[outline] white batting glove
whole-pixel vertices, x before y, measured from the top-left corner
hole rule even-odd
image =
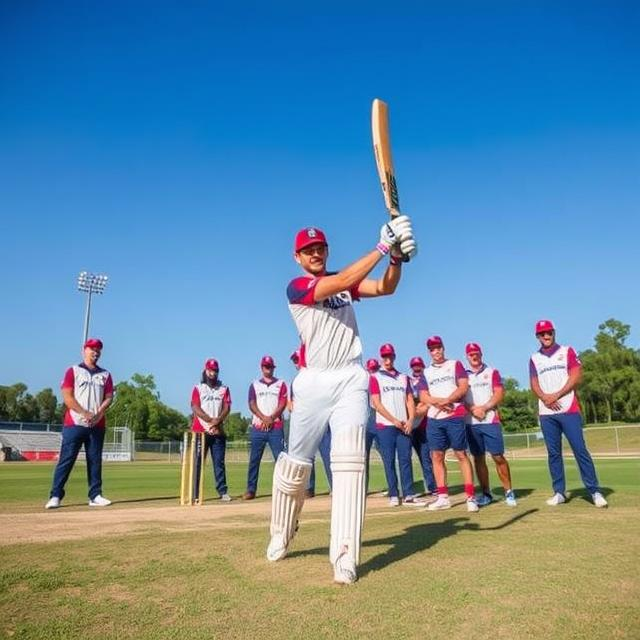
[[[383,255],[388,254],[391,248],[396,244],[407,238],[412,236],[411,222],[408,216],[398,216],[382,226],[380,233],[380,240],[377,246],[378,251]]]

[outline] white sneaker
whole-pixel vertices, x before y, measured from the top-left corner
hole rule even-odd
[[[422,507],[427,504],[425,500],[420,499],[415,495],[409,495],[404,498],[402,504],[408,506],[413,506]]]
[[[232,501],[232,500],[231,496],[227,493],[226,493],[222,495],[221,494],[220,498],[222,502],[228,502]]]
[[[400,505],[400,502],[398,497],[393,497],[389,498],[389,506],[394,507],[396,507]]]
[[[450,509],[451,505],[448,495],[439,495],[436,501],[431,503],[427,506],[427,510],[433,511],[437,510]]]
[[[470,512],[477,512],[479,511],[479,507],[475,497],[469,497],[471,498],[467,498],[466,505],[467,503],[467,511]]]
[[[103,507],[108,506],[112,504],[112,502],[100,495],[98,495],[92,499],[88,503],[90,507]]]
[[[608,503],[604,497],[600,492],[596,492],[592,494],[592,497],[594,505],[598,508],[604,508],[608,507]]]
[[[510,507],[513,507],[517,506],[517,503],[514,491],[512,490],[508,490],[510,491],[505,492],[505,504]]]
[[[59,508],[61,505],[61,499],[58,497],[51,497],[47,502],[45,505],[45,509],[52,509]]]
[[[345,552],[340,555],[334,564],[334,582],[341,584],[354,584],[357,580],[357,574],[355,562]]]
[[[272,536],[267,549],[267,559],[272,562],[278,561],[286,557],[287,553],[287,547],[284,542],[282,534],[277,533]]]
[[[560,493],[555,493],[552,497],[546,500],[546,504],[549,506],[557,506],[566,502],[566,499],[564,495]]]
[[[383,497],[387,497],[389,493],[388,490],[384,490],[380,492],[380,495]]]

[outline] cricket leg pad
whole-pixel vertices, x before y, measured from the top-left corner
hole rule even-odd
[[[330,560],[334,567],[334,577],[336,582],[350,584],[357,579],[356,568],[360,559],[360,550],[365,508],[366,493],[365,486],[365,430],[362,426],[332,431],[331,467],[333,476],[330,555]]]
[[[267,560],[276,561],[282,559],[286,556],[289,545],[294,536],[297,529],[297,521],[304,502],[305,491],[312,468],[311,463],[293,458],[286,453],[280,453],[274,469],[272,496],[272,512],[270,530],[271,538],[267,551]]]

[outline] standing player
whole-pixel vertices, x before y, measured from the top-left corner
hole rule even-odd
[[[205,364],[200,383],[194,386],[191,398],[191,406],[193,413],[192,432],[205,432],[205,457],[208,450],[211,455],[216,488],[221,500],[225,502],[231,501],[227,486],[225,462],[226,450],[226,435],[224,431],[224,422],[230,411],[231,403],[230,389],[219,380],[219,365],[216,359],[208,359]],[[200,470],[200,457],[198,454],[196,464],[195,477],[199,478],[204,469]],[[195,487],[200,487],[198,482]]]
[[[467,509],[471,512],[479,511],[475,497],[472,466],[467,454],[467,441],[465,427],[465,407],[462,401],[468,390],[468,376],[461,361],[446,359],[442,339],[438,336],[431,336],[426,342],[432,361],[425,371],[425,388],[419,390],[421,402],[428,406],[427,414],[428,420],[427,430],[438,494],[438,499],[427,506],[429,510],[447,509],[451,506],[446,485],[445,452],[450,446],[458,460],[467,497]]]
[[[376,418],[375,410],[370,410],[367,422],[365,436],[366,475],[366,484],[367,492],[368,494],[370,470],[370,454],[374,441],[379,451],[379,442],[377,437]],[[374,374],[380,369],[380,365],[377,359],[372,358],[367,360],[365,367],[370,376]]]
[[[412,433],[412,445],[418,457],[423,473],[423,480],[424,488],[426,493],[436,495],[437,491],[427,437],[427,407],[419,402],[419,392],[424,384],[424,375],[425,363],[421,357],[417,356],[410,360],[411,375],[409,376],[409,380],[411,387],[416,408],[415,413],[414,427]]]
[[[102,453],[105,434],[105,413],[113,398],[113,384],[111,373],[97,365],[104,345],[100,339],[89,339],[84,343],[83,363],[67,369],[61,386],[63,398],[66,409],[60,454],[55,470],[49,499],[45,506],[46,509],[59,508],[65,493],[65,486],[80,450],[84,445],[89,487],[89,506],[95,507],[109,506],[112,502],[102,496]]]
[[[586,446],[582,429],[583,423],[576,391],[582,376],[581,363],[573,347],[558,345],[555,340],[555,328],[550,320],[541,320],[536,323],[535,334],[541,345],[540,349],[533,354],[530,360],[530,387],[538,398],[540,423],[548,453],[548,464],[553,486],[554,495],[546,501],[549,506],[558,506],[566,501],[565,492],[566,488],[564,466],[562,455],[562,434],[566,437],[574,454],[584,485],[591,495],[594,505],[600,508],[609,506],[600,490],[595,468],[590,454]]]
[[[412,447],[411,435],[415,413],[413,395],[408,377],[395,369],[395,351],[393,345],[386,343],[380,349],[382,367],[370,377],[369,389],[371,396],[371,406],[376,410],[376,428],[388,486],[390,506],[400,505],[396,467],[396,453],[399,465],[404,503],[411,504],[417,502],[413,492]]]
[[[365,427],[369,410],[367,386],[368,376],[361,364],[362,349],[353,307],[353,300],[392,294],[401,278],[401,255],[414,256],[417,248],[408,216],[399,216],[382,227],[379,242],[375,249],[338,273],[327,273],[328,246],[324,233],[317,228],[305,228],[295,236],[294,257],[304,272],[303,276],[293,279],[287,289],[290,310],[302,341],[301,353],[303,366],[294,382],[295,401],[291,419],[289,451],[280,455],[274,472],[271,529],[271,538],[267,551],[268,560],[275,561],[284,558],[296,529],[298,517],[304,501],[304,491],[315,453],[329,423],[332,431],[331,462],[333,478],[330,555],[336,582],[348,584],[356,581],[365,502]],[[391,252],[391,262],[380,280],[365,279],[383,257]]]
[[[247,489],[243,497],[246,500],[253,500],[256,495],[260,463],[266,444],[270,447],[275,462],[284,450],[284,436],[282,415],[287,405],[287,387],[285,382],[274,376],[275,363],[271,356],[266,355],[260,361],[262,377],[253,381],[249,388],[248,399],[249,407],[252,413],[252,425],[250,433],[250,458],[248,472]]]
[[[479,506],[486,506],[493,501],[485,455],[487,451],[491,454],[505,494],[505,503],[509,506],[516,506],[516,499],[511,482],[510,467],[504,455],[504,441],[498,408],[504,396],[504,389],[499,371],[486,365],[483,361],[481,347],[473,342],[466,345],[465,350],[469,365],[467,371],[469,382],[469,389],[465,397],[465,404],[467,408],[466,427],[469,448],[474,460],[475,471],[481,488],[482,494],[477,501]]]

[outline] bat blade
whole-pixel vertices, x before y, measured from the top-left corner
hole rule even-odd
[[[374,99],[372,106],[372,133],[374,152],[377,168],[382,188],[385,204],[392,218],[400,215],[399,199],[392,156],[389,124],[388,107],[386,103],[379,99]]]

